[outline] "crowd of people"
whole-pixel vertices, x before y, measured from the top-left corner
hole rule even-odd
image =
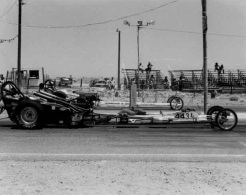
[[[150,62],[149,61],[146,68],[143,68],[142,63],[139,64],[138,70],[139,72],[136,72],[136,75],[131,82],[136,84],[138,83],[140,84],[140,88],[143,89],[147,88],[148,89],[154,89],[158,86],[156,85],[163,85],[157,87],[161,87],[165,89],[169,89],[170,88],[170,84],[168,80],[168,78],[166,75],[164,79],[161,79],[155,78],[156,73],[151,73],[153,72],[152,70],[153,64]],[[140,72],[142,73],[146,72],[146,77],[144,79],[139,77],[138,73]]]

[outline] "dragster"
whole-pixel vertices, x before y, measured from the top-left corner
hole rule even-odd
[[[31,95],[24,95],[18,87],[13,82],[9,81],[4,82],[1,87],[1,98],[3,105],[0,109],[0,114],[5,110],[6,110],[11,121],[15,123],[19,128],[28,129],[40,129],[49,124],[58,124],[65,125],[69,127],[81,127],[103,125],[149,125],[168,124],[172,125],[179,124],[199,124],[208,123],[213,128],[217,127],[222,130],[228,131],[232,130],[237,126],[238,120],[237,114],[234,110],[218,106],[214,106],[209,109],[206,114],[200,113],[193,109],[183,108],[183,99],[181,104],[176,104],[175,108],[180,108],[179,110],[175,109],[172,113],[165,113],[165,111],[161,111],[157,114],[149,114],[142,110],[137,108],[123,109],[118,113],[114,114],[100,113],[96,113],[95,107],[96,103],[100,101],[99,95],[95,93],[87,94],[76,94],[72,97],[70,97],[65,93],[56,89],[51,81],[47,80],[44,84],[40,84],[39,89]],[[170,101],[175,100],[180,102],[180,98],[172,97]]]

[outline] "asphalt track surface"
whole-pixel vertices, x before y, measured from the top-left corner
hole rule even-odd
[[[106,126],[87,128],[70,129],[60,126],[48,126],[41,130],[28,130],[18,129],[7,117],[6,113],[0,114],[0,160],[94,160],[111,159],[132,160],[137,161],[141,160],[148,161],[176,161],[180,162],[187,161],[203,161],[228,162],[241,161],[246,162],[246,112],[244,107],[235,107],[229,107],[237,111],[238,119],[238,125],[234,130],[229,132],[211,128],[209,124],[191,124],[185,125],[179,124],[164,126],[149,127],[143,126],[136,128],[131,127],[121,128]],[[119,110],[110,107],[107,109],[96,109],[95,112],[100,113],[117,113]],[[160,108],[154,108],[142,107],[149,113],[158,113]],[[172,113],[173,111],[166,109],[165,113]]]
[[[136,128],[95,127],[91,128],[68,129],[63,127],[53,126],[49,126],[41,130],[28,130],[18,129],[13,123],[8,120],[0,121],[0,160],[65,160],[109,160],[156,161],[201,162],[205,161],[218,162],[246,162],[246,130],[245,125],[239,125],[234,130],[228,132],[210,128],[209,124],[193,126],[188,125],[153,128],[146,127]]]

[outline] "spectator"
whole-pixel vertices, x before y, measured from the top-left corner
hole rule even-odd
[[[115,90],[113,89],[115,89],[116,82],[113,76],[111,79],[111,89]]]
[[[145,70],[146,72],[146,82],[149,82],[150,77],[150,73],[153,65],[152,66],[151,62],[148,62],[147,67]]]
[[[139,65],[139,69],[143,74],[144,69],[143,71],[142,63],[140,63]]]
[[[213,90],[211,93],[211,99],[214,99],[215,98],[217,94],[217,90]]]
[[[111,80],[107,78],[105,79],[106,83],[107,89],[111,89],[111,84],[112,86],[111,81]]]
[[[167,76],[165,76],[164,81],[164,83],[168,83],[169,82]]]
[[[154,75],[151,75],[150,80],[150,88],[152,88],[153,90],[155,83],[155,79]]]
[[[183,87],[183,81],[185,80],[183,72],[182,71],[179,79],[179,90],[182,91]]]
[[[4,83],[4,79],[3,75],[0,75],[0,83]]]
[[[163,81],[164,88],[167,89],[169,88],[169,82],[167,77],[166,75]]]
[[[215,66],[215,71],[219,71],[220,69],[220,67],[218,63],[216,61]]]
[[[150,73],[153,65],[152,66],[151,62],[148,62],[147,67],[145,70],[146,70],[146,73]]]
[[[222,64],[219,69],[219,73],[221,74],[222,72],[224,75],[224,68],[223,64]]]

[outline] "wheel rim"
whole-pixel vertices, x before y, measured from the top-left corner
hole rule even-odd
[[[183,104],[181,99],[179,98],[173,98],[171,101],[171,107],[175,110],[180,110],[182,108]]]
[[[218,114],[217,118],[218,124],[222,129],[226,130],[230,130],[234,127],[237,122],[237,116],[232,112],[228,110],[224,110],[226,111],[223,111],[219,113]]]
[[[211,115],[211,118],[212,122],[215,122],[216,118],[216,115],[223,109],[218,109],[220,108],[213,110],[210,115]]]
[[[38,115],[36,109],[32,107],[28,107],[24,108],[21,112],[21,120],[22,120],[24,124],[28,125],[32,124],[36,122],[38,118]]]

